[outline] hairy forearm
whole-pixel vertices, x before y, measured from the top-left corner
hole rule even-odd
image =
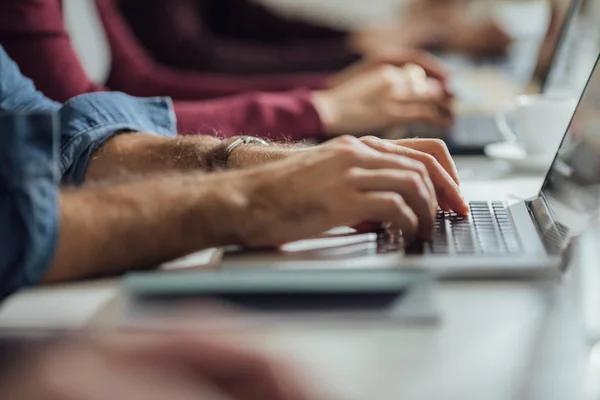
[[[128,133],[115,136],[95,153],[89,165],[86,177],[86,182],[116,181],[133,176],[150,175],[157,173],[195,171],[208,171],[210,165],[209,160],[214,149],[222,143],[220,139],[210,136],[199,135],[195,136],[163,137],[139,133]],[[234,150],[229,158],[227,168],[245,168],[280,159],[287,156],[292,152],[308,146],[300,144],[273,143],[267,147],[259,145],[245,145]]]
[[[144,175],[158,173],[197,170],[206,170],[208,166],[208,157],[211,151],[222,142],[218,139],[210,136],[180,137],[164,137],[139,133],[128,133],[118,135],[107,142],[95,153],[90,162],[86,176],[86,182],[96,182],[126,178],[133,175]]]
[[[258,144],[254,144],[242,146],[233,151],[228,158],[227,168],[232,169],[239,169],[262,165],[269,162],[276,161],[294,154],[299,151],[309,149],[311,146],[301,143],[271,143],[268,147]]]
[[[59,242],[53,263],[45,278],[45,282],[57,282],[118,274],[130,270],[152,268],[165,261],[202,249],[237,242],[231,233],[236,216],[235,191],[227,190],[226,184],[218,185],[218,176],[204,177],[197,174],[171,175],[103,188],[102,187],[62,192],[60,200],[61,223]]]

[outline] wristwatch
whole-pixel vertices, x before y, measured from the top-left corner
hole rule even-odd
[[[228,160],[232,152],[237,148],[243,145],[254,144],[259,144],[263,146],[269,146],[269,143],[263,139],[251,136],[236,136],[224,141],[212,150],[209,155],[208,163],[210,171],[227,168]]]

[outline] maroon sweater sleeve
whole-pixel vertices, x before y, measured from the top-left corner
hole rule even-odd
[[[237,135],[247,135],[263,137],[276,140],[301,140],[317,137],[322,130],[320,119],[310,100],[310,92],[305,89],[298,89],[294,91],[282,93],[250,93],[226,99],[219,99],[203,103],[200,108],[196,103],[176,102],[175,107],[181,134],[215,134],[222,137],[229,137]],[[202,113],[202,124],[197,124],[198,112]],[[223,113],[227,115],[226,119],[222,118]]]
[[[170,88],[171,96],[176,99],[196,99],[220,97],[254,90],[267,91],[281,91],[301,87],[316,89],[322,88],[327,76],[323,74],[273,75],[267,75],[252,77],[239,77],[221,74],[183,73],[179,70],[160,66],[152,59],[139,42],[124,19],[118,7],[119,0],[95,0],[110,43],[112,51],[115,75],[110,82],[113,88],[118,89],[118,85],[125,84],[136,75],[138,80],[146,79],[148,88],[159,83],[161,88]],[[177,46],[178,41],[170,37],[168,32],[160,33],[167,38],[173,46]],[[155,31],[160,27],[154,27]]]
[[[218,130],[224,137],[250,131],[258,136],[267,135],[277,138],[301,139],[318,135],[321,130],[320,121],[306,91],[279,93],[252,93],[224,98],[214,101],[192,101],[202,97],[187,86],[197,84],[194,76],[178,75],[168,70],[158,69],[162,74],[153,74],[155,70],[139,48],[131,47],[129,57],[116,53],[111,80],[120,87],[110,87],[137,96],[168,96],[190,100],[183,102],[175,101],[179,130],[186,133],[201,133]],[[81,65],[65,31],[60,0],[0,0],[0,43],[20,67],[24,74],[32,79],[40,90],[54,100],[63,102],[80,94],[108,89],[90,82]],[[227,91],[235,92],[235,83],[228,83]],[[209,82],[219,93],[218,83]]]
[[[38,89],[54,100],[63,102],[74,96],[84,93],[106,90],[107,89],[90,81],[81,67],[80,61],[70,44],[68,35],[65,30],[62,17],[61,0],[0,0],[0,43],[8,54],[19,66],[24,75],[33,79]]]
[[[323,28],[310,31],[299,22],[284,20],[265,11],[260,7],[237,1],[240,5],[229,2],[206,0],[126,0],[120,6],[124,17],[136,36],[155,58],[166,65],[199,71],[216,71],[243,74],[278,73],[296,73],[300,71],[331,71],[341,69],[358,58],[345,47],[346,36]],[[227,34],[219,34],[216,29],[220,29]],[[234,31],[230,26],[236,26],[239,32]]]
[[[348,37],[348,32],[327,27],[314,23],[302,21],[298,19],[278,14],[254,0],[221,0],[217,1],[205,0],[193,0],[201,3],[200,12],[207,16],[203,19],[215,34],[233,38],[243,39],[258,40],[269,43],[287,43],[300,42],[304,40],[336,40],[342,48]]]

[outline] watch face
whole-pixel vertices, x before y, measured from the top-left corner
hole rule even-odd
[[[270,144],[264,140],[260,138],[250,136],[246,136],[242,138],[242,144],[246,144],[257,143],[267,146]]]

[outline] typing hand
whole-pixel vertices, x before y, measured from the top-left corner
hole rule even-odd
[[[330,89],[314,92],[313,102],[324,126],[325,132],[332,136],[344,134],[362,135],[366,133],[380,132],[394,126],[417,122],[428,123],[444,127],[452,126],[451,98],[445,90],[442,81],[427,77],[424,69],[414,64],[401,68],[387,64],[360,73]],[[415,75],[408,72],[420,70],[419,79],[414,79]]]
[[[437,139],[417,139],[385,140],[370,136],[359,139],[365,144],[384,153],[389,153],[404,156],[419,161],[426,167],[430,177],[435,187],[438,202],[441,209],[445,211],[453,211],[462,215],[468,213],[468,206],[460,195],[458,172],[450,154],[444,142]]]
[[[354,64],[331,77],[328,83],[330,87],[335,87],[361,74],[372,70],[380,66],[387,65],[398,67],[402,67],[408,64],[415,64],[421,66],[424,70],[428,77],[438,80],[443,86],[445,90],[449,74],[445,67],[435,57],[424,51],[412,49],[388,48],[381,50],[375,51],[361,61]]]
[[[401,229],[406,238],[417,236],[426,238],[430,236],[436,211],[438,207],[435,188],[424,165],[414,158],[398,155],[390,151],[382,152],[349,135],[329,141],[323,145],[300,151],[281,161],[274,162],[239,175],[238,193],[233,196],[239,198],[244,211],[236,218],[239,238],[242,244],[251,247],[269,247],[314,236],[338,226],[357,226],[366,221],[389,224],[394,228]]]

